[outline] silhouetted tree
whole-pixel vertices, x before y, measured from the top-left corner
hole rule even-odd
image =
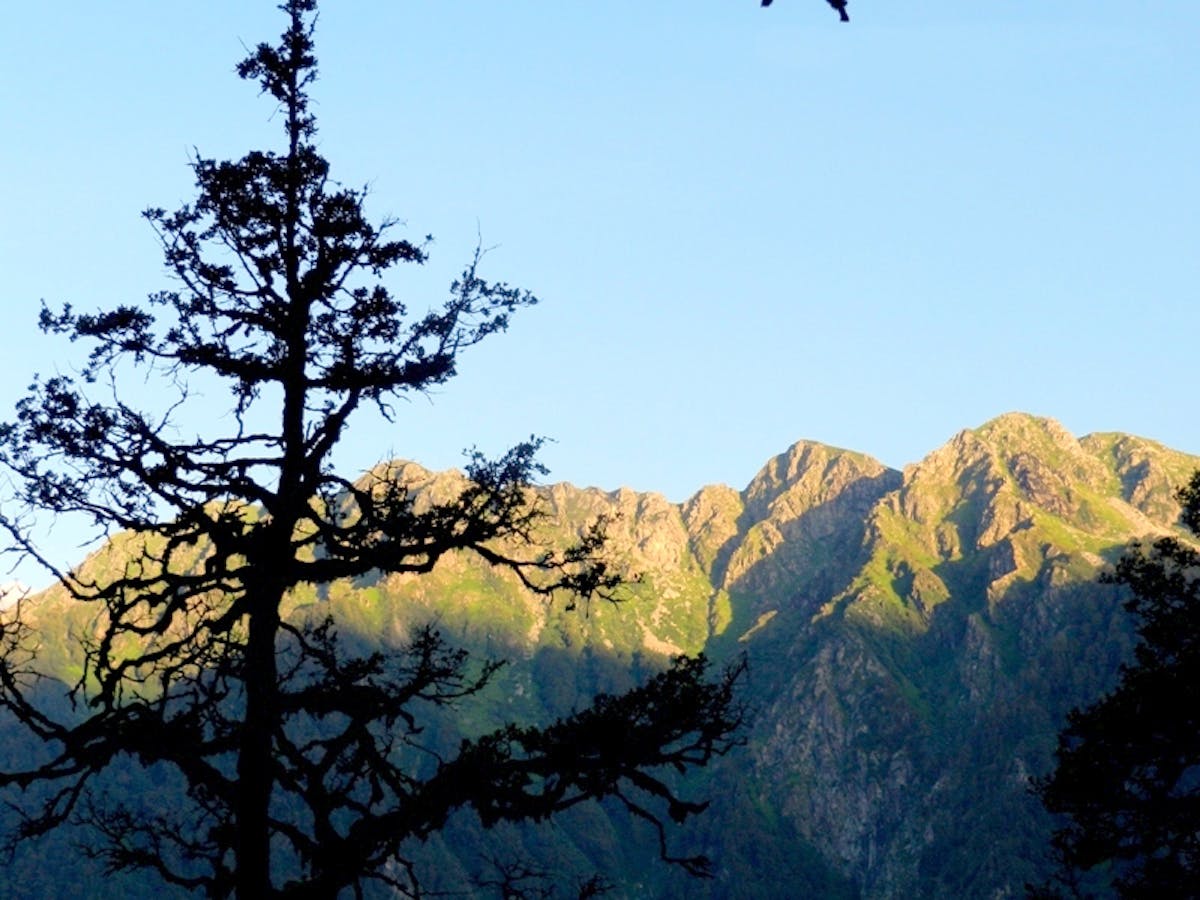
[[[834,10],[838,12],[841,21],[846,22],[850,21],[847,10],[847,0],[825,0]],[[761,6],[766,7],[770,6],[774,0],[761,0]]]
[[[682,821],[705,806],[681,798],[660,774],[701,766],[730,747],[741,717],[733,697],[735,669],[709,680],[704,659],[683,659],[625,696],[599,696],[591,707],[546,727],[506,727],[430,758],[417,742],[421,714],[482,690],[497,664],[477,664],[426,627],[397,652],[350,650],[329,618],[287,611],[295,588],[378,573],[425,573],[449,552],[468,552],[510,572],[538,595],[610,599],[619,579],[604,563],[601,526],[561,552],[534,545],[540,511],[529,481],[539,472],[534,439],[493,461],[473,456],[464,487],[453,497],[417,502],[409,486],[382,469],[355,483],[333,472],[329,459],[357,413],[372,407],[390,418],[392,399],[439,386],[454,375],[459,353],[507,326],[510,314],[535,301],[527,292],[480,278],[478,253],[439,309],[414,317],[379,278],[394,265],[424,262],[426,249],[366,220],[363,191],[339,185],[317,149],[309,89],[316,75],[312,38],[316,0],[286,0],[287,29],[277,46],[258,45],[237,69],[277,102],[286,144],[279,152],[255,151],[234,162],[195,158],[196,200],[174,212],[147,210],[176,283],[139,304],[93,313],[43,309],[41,327],[92,347],[79,374],[37,380],[0,436],[0,459],[15,476],[20,501],[46,514],[84,514],[107,531],[132,531],[132,557],[115,572],[55,572],[73,600],[95,611],[78,680],[67,687],[75,715],[58,716],[44,703],[36,633],[19,606],[0,622],[0,705],[46,745],[38,761],[0,777],[0,783],[41,789],[13,840],[36,837],[73,820],[94,829],[93,851],[111,871],[146,869],[169,883],[214,897],[330,897],[372,878],[409,892],[416,883],[403,846],[437,832],[455,809],[474,809],[485,826],[505,820],[537,820],[587,800],[610,797],[663,833],[664,818]],[[102,772],[129,762],[179,775],[189,804],[149,812],[96,788]],[[229,432],[187,438],[189,386],[228,388]],[[139,409],[124,379],[156,377],[169,401]],[[27,552],[38,555],[17,513],[1,521]],[[702,874],[706,859],[675,860]]]
[[[1057,771],[1035,785],[1046,808],[1070,819],[1052,838],[1061,867],[1057,885],[1043,888],[1041,893],[1086,893],[1084,872],[1094,871],[1125,897],[1194,897],[1200,895],[1200,554],[1193,546],[1173,538],[1162,538],[1147,546],[1135,546],[1121,559],[1107,581],[1128,586],[1132,596],[1125,606],[1136,617],[1139,638],[1133,663],[1123,667],[1118,687],[1094,705],[1071,713],[1059,741]],[[1178,496],[1183,505],[1182,521],[1193,534],[1200,535],[1200,475],[1198,471]]]

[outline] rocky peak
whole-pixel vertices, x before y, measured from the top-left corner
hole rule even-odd
[[[1033,503],[1047,503],[1049,509],[1060,505],[1060,514],[1068,510],[1061,508],[1063,493],[1073,483],[1080,483],[1097,490],[1109,490],[1112,486],[1111,473],[1091,454],[1056,420],[1019,413],[1009,413],[987,423],[976,431],[1016,481],[1017,486]]]
[[[1048,515],[1086,530],[1109,531],[1114,517],[1129,519],[1113,507],[1117,484],[1112,471],[1056,421],[1020,413],[1008,413],[975,429],[962,432],[907,471],[896,511],[909,519],[926,525],[951,520],[963,525],[959,530],[974,546],[989,546],[1037,515]]]
[[[742,493],[746,520],[754,522],[773,517],[793,518],[808,509],[826,502],[842,493],[849,484],[865,478],[873,478],[891,470],[869,456],[811,441],[799,441],[787,450],[771,459],[758,473]]]
[[[1174,493],[1188,481],[1195,465],[1195,458],[1168,448],[1154,441],[1130,435],[1115,433],[1099,433],[1086,436],[1079,441],[1082,448],[1102,463],[1119,481],[1121,498],[1161,527],[1172,528],[1177,527],[1180,508]]]
[[[870,507],[900,483],[901,475],[871,457],[804,440],[769,461],[741,494],[745,506],[738,527],[740,538],[723,572],[713,572],[723,588],[758,595],[826,590],[849,576],[861,553],[864,522]]]

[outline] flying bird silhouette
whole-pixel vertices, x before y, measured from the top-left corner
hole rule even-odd
[[[827,0],[830,6],[835,9],[838,13],[841,21],[846,22],[850,21],[846,8],[847,4],[847,0]],[[770,6],[773,0],[762,0],[761,6],[766,7]]]

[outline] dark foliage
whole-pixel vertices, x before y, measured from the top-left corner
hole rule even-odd
[[[536,439],[493,461],[473,455],[464,487],[455,496],[419,503],[404,483],[380,471],[355,482],[334,473],[329,460],[356,413],[372,408],[390,419],[394,399],[441,385],[454,375],[459,353],[507,326],[511,313],[536,301],[528,292],[480,278],[475,257],[439,308],[415,317],[379,278],[390,268],[425,261],[425,244],[391,237],[391,222],[373,226],[363,214],[364,192],[334,182],[317,147],[308,91],[316,76],[312,39],[316,0],[287,0],[288,27],[278,46],[259,45],[237,69],[277,102],[287,147],[230,161],[194,160],[197,200],[174,212],[147,210],[176,284],[139,304],[96,313],[43,309],[41,327],[92,347],[79,374],[36,381],[13,422],[0,428],[0,456],[30,513],[86,516],[106,532],[132,531],[136,551],[120,571],[55,571],[72,600],[93,612],[79,677],[66,691],[72,709],[47,707],[36,634],[20,606],[0,621],[0,706],[46,747],[36,762],[0,775],[0,783],[34,791],[14,843],[74,822],[92,829],[91,853],[111,872],[146,869],[170,884],[215,897],[331,897],[372,879],[409,893],[418,883],[403,846],[438,831],[455,809],[474,809],[484,823],[541,819],[581,802],[609,797],[661,830],[664,818],[682,822],[705,806],[679,797],[665,776],[705,764],[732,746],[741,715],[732,695],[737,669],[710,681],[703,659],[683,660],[625,696],[599,696],[591,707],[544,728],[507,727],[447,750],[422,743],[423,718],[485,688],[499,664],[473,661],[427,627],[392,652],[351,650],[323,615],[289,610],[294,588],[383,573],[425,573],[450,552],[474,553],[548,599],[611,598],[619,580],[603,561],[603,522],[560,553],[537,547]],[[154,810],[98,788],[105,772],[131,763],[181,780],[186,805]],[[230,431],[187,438],[190,394],[196,383],[228,392]],[[132,405],[125,377],[157,378],[167,399],[153,410]],[[1,521],[25,552],[38,556],[19,514]],[[704,873],[706,859],[675,859],[689,871]]]
[[[847,10],[847,0],[826,0],[833,9],[838,12],[841,22],[850,22]],[[761,0],[761,6],[766,7],[770,6],[774,0]]]
[[[1117,688],[1093,706],[1072,712],[1059,742],[1057,771],[1036,785],[1046,808],[1070,820],[1054,835],[1053,846],[1062,866],[1057,885],[1039,889],[1039,893],[1053,896],[1057,890],[1087,895],[1093,880],[1110,881],[1120,895],[1130,897],[1192,897],[1200,895],[1200,554],[1193,546],[1173,538],[1162,538],[1147,546],[1136,546],[1121,559],[1107,581],[1129,587],[1132,596],[1125,606],[1136,617],[1139,640],[1132,663],[1123,667]],[[1198,471],[1178,496],[1183,504],[1182,521],[1195,534],[1200,535],[1200,475]]]

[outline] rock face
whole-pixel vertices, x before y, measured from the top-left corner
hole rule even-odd
[[[464,558],[445,559],[429,576],[337,585],[294,602],[327,604],[347,629],[386,641],[431,618],[468,646],[517,659],[505,678],[505,714],[555,715],[594,690],[623,688],[676,653],[747,654],[752,668],[746,696],[755,713],[745,747],[706,775],[705,790],[720,797],[721,817],[693,838],[723,866],[714,882],[688,885],[689,896],[796,896],[800,882],[816,893],[850,892],[872,897],[1016,897],[1044,871],[1048,822],[1027,789],[1030,776],[1049,770],[1054,740],[1069,708],[1096,699],[1111,683],[1132,641],[1117,595],[1094,579],[1133,539],[1177,531],[1174,493],[1200,461],[1141,438],[1109,433],[1076,439],[1052,420],[1012,413],[960,434],[901,473],[861,454],[803,441],[768,462],[744,490],[709,485],[680,505],[658,495],[554,485],[541,490],[547,543],[563,543],[600,516],[610,520],[610,552],[627,573],[641,575],[621,603],[572,612],[532,597],[512,579]],[[432,496],[454,488],[460,476],[403,464],[396,473]],[[679,884],[639,877],[631,896],[678,895]],[[56,599],[47,597],[42,621],[52,631]],[[578,851],[595,862],[614,854],[593,847]],[[589,847],[598,841],[574,835],[572,847]],[[781,854],[790,860],[787,879],[776,868]],[[627,832],[605,823],[614,841]]]
[[[867,515],[861,565],[808,621],[778,616],[756,639],[766,641],[770,629],[785,661],[768,655],[776,698],[763,712],[752,753],[756,770],[797,830],[871,896],[1017,896],[1037,875],[1048,825],[1026,789],[1028,775],[1048,770],[1054,737],[1068,708],[1098,696],[1112,677],[1129,641],[1117,598],[1093,579],[1135,537],[1172,530],[1175,513],[1168,484],[1179,484],[1197,461],[1133,439],[1099,436],[1079,442],[1052,421],[1011,414],[960,435],[904,472],[899,484],[878,499]]]

